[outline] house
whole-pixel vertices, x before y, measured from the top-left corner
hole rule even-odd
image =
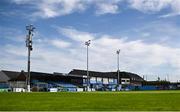
[[[1,85],[6,85],[6,89],[16,92],[24,92],[26,88],[26,73],[23,71],[19,72],[13,71],[9,71],[3,70],[1,71],[0,72],[0,85],[3,86]]]

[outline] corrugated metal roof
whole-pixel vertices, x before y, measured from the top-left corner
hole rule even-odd
[[[10,79],[4,72],[0,71],[0,82],[8,82],[9,78]]]
[[[89,71],[89,76],[93,77],[97,77],[110,78],[117,78],[117,72],[103,72]],[[120,78],[128,78],[132,79],[132,78],[138,81],[143,81],[143,78],[136,74],[127,72],[120,72]],[[87,75],[87,71],[85,70],[73,69],[73,70],[68,73],[70,74],[83,76],[86,76]]]
[[[9,80],[12,80],[17,78],[20,73],[21,72],[11,71],[2,70],[3,73],[7,75],[5,76],[8,76]]]

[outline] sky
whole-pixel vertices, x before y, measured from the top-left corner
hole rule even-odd
[[[116,51],[121,48],[120,57],[120,70],[139,74],[141,76],[145,76],[145,79],[150,80],[157,80],[157,76],[161,78],[161,80],[180,81],[180,20],[180,0],[0,0],[0,70],[13,70],[18,71],[23,70],[27,71],[27,49],[25,45],[25,41],[27,33],[26,26],[32,24],[36,27],[33,37],[33,50],[31,54],[31,71],[48,72],[48,73],[57,72],[67,73],[73,69],[86,69],[86,50],[85,41],[91,40],[91,43],[89,47],[89,69],[93,71],[101,71],[108,72],[117,70],[117,56]]]

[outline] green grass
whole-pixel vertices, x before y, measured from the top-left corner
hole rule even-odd
[[[118,110],[125,111],[134,111],[132,110],[141,111],[139,110],[147,111],[151,111],[158,110],[167,111],[171,110],[172,111],[176,111],[176,110],[180,111],[180,91],[140,91],[138,92],[93,92],[85,93],[87,92],[73,93],[68,92],[50,93],[0,93],[0,110],[11,110],[15,111],[24,110],[45,110],[49,111],[62,110],[67,110],[69,111],[74,110],[81,111],[79,110],[88,111],[101,111],[99,110],[108,111],[114,111]]]

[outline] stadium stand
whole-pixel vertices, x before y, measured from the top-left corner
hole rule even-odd
[[[55,92],[62,91],[80,91],[84,90],[87,86],[87,71],[85,70],[74,69],[68,73],[56,73],[58,72],[51,73],[35,72],[31,72],[31,78],[30,76],[31,82],[31,91],[51,91]],[[153,90],[176,89],[180,89],[180,84],[178,83],[172,83],[165,81],[145,81],[143,78],[136,74],[127,72],[120,72],[120,78],[119,80],[120,90]],[[26,90],[26,80],[27,72],[21,71],[22,72],[13,71],[1,70],[0,73],[0,91],[7,91],[22,92]],[[105,72],[89,71],[90,81],[90,87],[91,91],[116,91],[117,89],[117,72]]]

